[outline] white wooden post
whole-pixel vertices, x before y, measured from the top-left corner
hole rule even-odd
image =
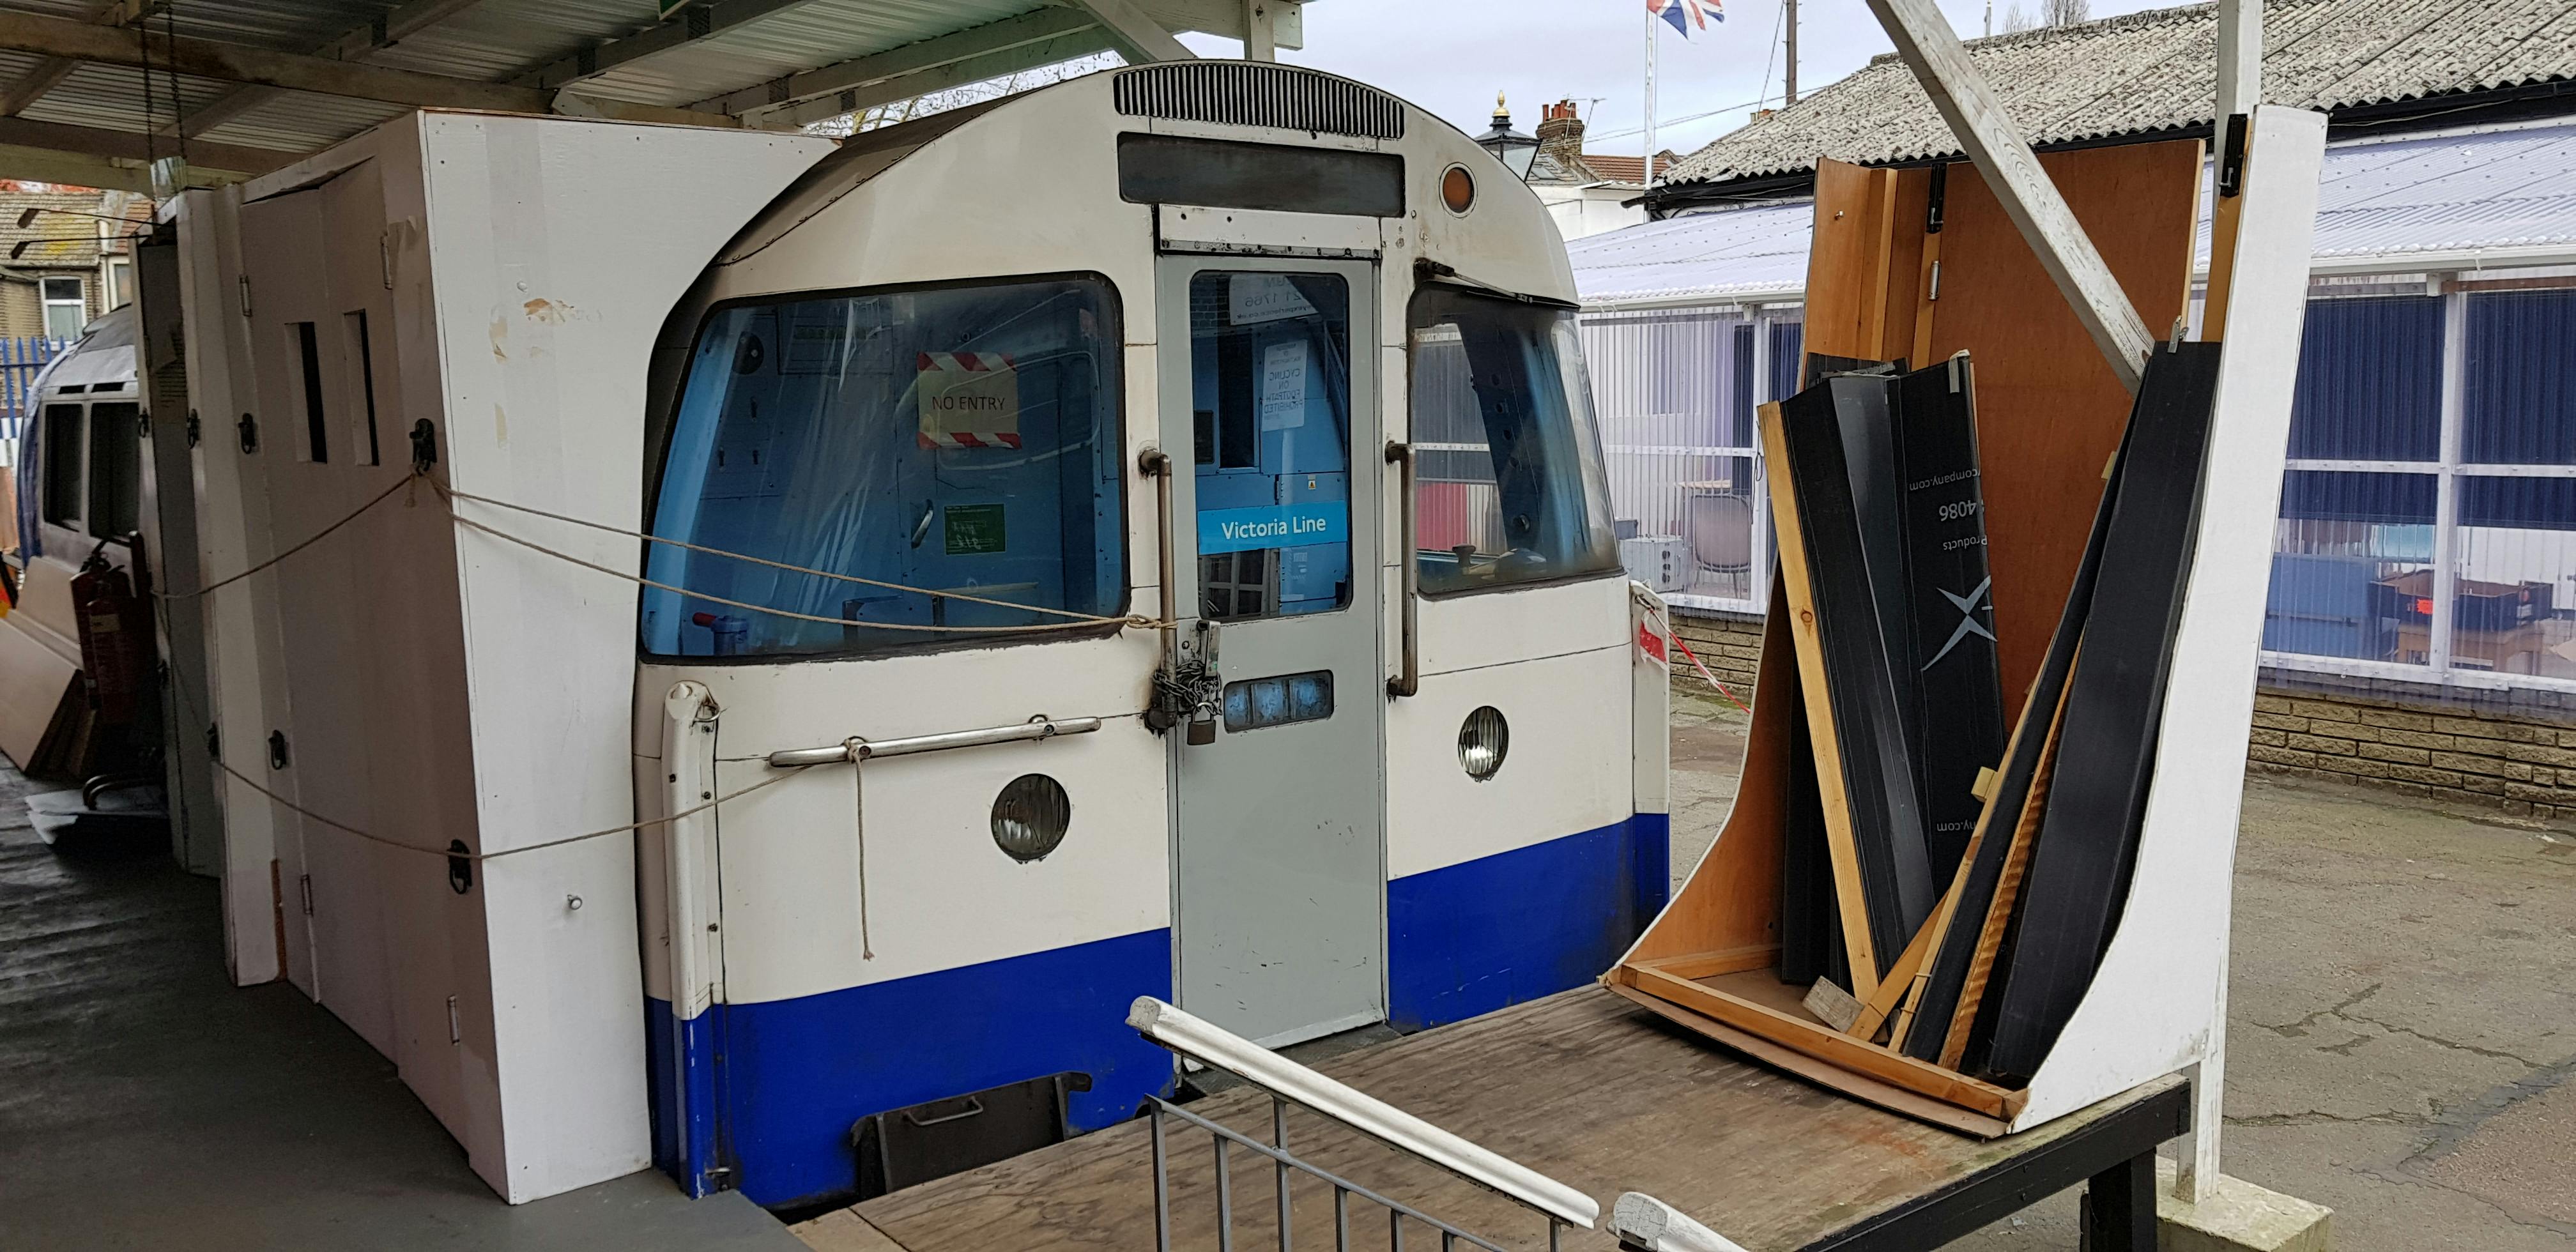
[[[2323,114],[2275,106],[2254,106],[2251,123],[2217,396],[2203,526],[2182,630],[2207,629],[2206,649],[2177,647],[2171,683],[2192,684],[2205,700],[2197,737],[2167,718],[2164,741],[2168,755],[2214,754],[2193,777],[2228,783],[2201,801],[2200,819],[2227,833],[2206,855],[2232,868],[2240,801],[2237,774],[2220,772],[2218,758],[2240,760],[2252,711],[2271,545],[2240,540],[2278,513],[2281,474],[2302,332],[2325,131]],[[2198,1204],[2213,1195],[2219,1178],[2226,1045],[2229,917],[2220,876],[2211,886],[2218,892],[2211,1016],[2196,1083],[2192,1141],[2178,1163],[2177,1196]]]
[[[1870,7],[1942,116],[2124,386],[2134,393],[2154,338],[1993,93],[1973,65],[1933,0],[1869,0]]]
[[[1244,55],[1245,60],[1271,62],[1277,59],[1277,40],[1275,7],[1281,0],[1243,0],[1245,30]]]
[[[2261,0],[2219,0],[2218,10],[2215,129],[2214,137],[2223,143],[2227,118],[2250,110],[2261,101],[2262,13]]]

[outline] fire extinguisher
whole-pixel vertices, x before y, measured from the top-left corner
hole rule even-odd
[[[89,556],[69,585],[76,611],[83,672],[86,677],[91,703],[101,726],[124,726],[133,723],[151,668],[151,623],[141,596],[137,595],[127,573],[106,561],[103,542]]]

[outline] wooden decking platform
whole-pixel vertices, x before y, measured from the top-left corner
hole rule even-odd
[[[2181,1078],[2168,1078],[2024,1134],[1983,1141],[1851,1101],[1716,1047],[1595,986],[1350,1053],[1317,1069],[1592,1195],[1605,1207],[1623,1190],[1650,1192],[1756,1252],[1833,1247],[1930,1247],[1956,1233],[1962,1219],[1991,1220],[2104,1169],[2181,1130]],[[1136,1121],[975,1171],[868,1201],[833,1221],[836,1245],[918,1252],[1138,1252],[1156,1246],[1149,1127]],[[1545,1248],[1545,1223],[1535,1214],[1305,1112],[1290,1111],[1289,1148],[1311,1163],[1513,1248]],[[1216,1248],[1211,1136],[1171,1122],[1174,1249]],[[1236,1247],[1278,1247],[1272,1166],[1237,1148],[1230,1168]],[[1292,1225],[1297,1249],[1333,1247],[1332,1189],[1304,1178],[1293,1189]],[[1191,1104],[1191,1110],[1267,1142],[1271,1118],[1265,1093],[1237,1088]],[[1388,1247],[1386,1213],[1355,1198],[1351,1206],[1354,1249]],[[1601,1231],[1568,1231],[1567,1249],[1614,1249],[1616,1240]],[[2123,1131],[2084,1152],[2058,1151],[2115,1122]],[[1407,1246],[1437,1247],[1434,1232],[1414,1226]],[[1934,1217],[1909,1237],[1901,1227],[1914,1212]]]

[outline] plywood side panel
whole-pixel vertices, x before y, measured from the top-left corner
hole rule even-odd
[[[1885,359],[1888,278],[1892,262],[1891,226],[1895,211],[1896,173],[1827,160],[1819,161],[1816,183],[1815,217],[1810,248],[1803,350],[1807,353],[1872,360]]]
[[[1625,964],[1776,944],[1787,760],[1792,719],[1804,717],[1786,607],[1776,578],[1770,613],[1766,617],[1761,669],[1748,732],[1743,779],[1721,832],[1682,888],[1623,960]]]
[[[1941,284],[1929,340],[1934,360],[1967,349],[1976,364],[1979,443],[1988,452],[1982,473],[2003,691],[2008,708],[2018,709],[2037,671],[2084,546],[2085,526],[2100,496],[2103,469],[2116,447],[2132,400],[1982,179],[1954,170],[1947,182]],[[2161,332],[2185,311],[2203,145],[2187,140],[2046,154],[2041,161],[2148,327]]]

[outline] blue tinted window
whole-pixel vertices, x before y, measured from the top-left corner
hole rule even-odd
[[[875,587],[655,544],[648,558],[648,578],[685,591],[645,590],[639,623],[644,650],[655,655],[809,655],[877,652],[977,639],[1007,641],[1024,634],[913,630],[905,627],[1061,627],[1068,619],[1012,607],[1016,604],[1113,616],[1125,605],[1122,475],[1119,471],[1119,341],[1114,300],[1105,282],[1075,279],[781,300],[718,308],[704,324],[682,389],[653,519],[653,534],[727,552],[892,584]],[[937,593],[956,592],[1006,604],[977,603]]]

